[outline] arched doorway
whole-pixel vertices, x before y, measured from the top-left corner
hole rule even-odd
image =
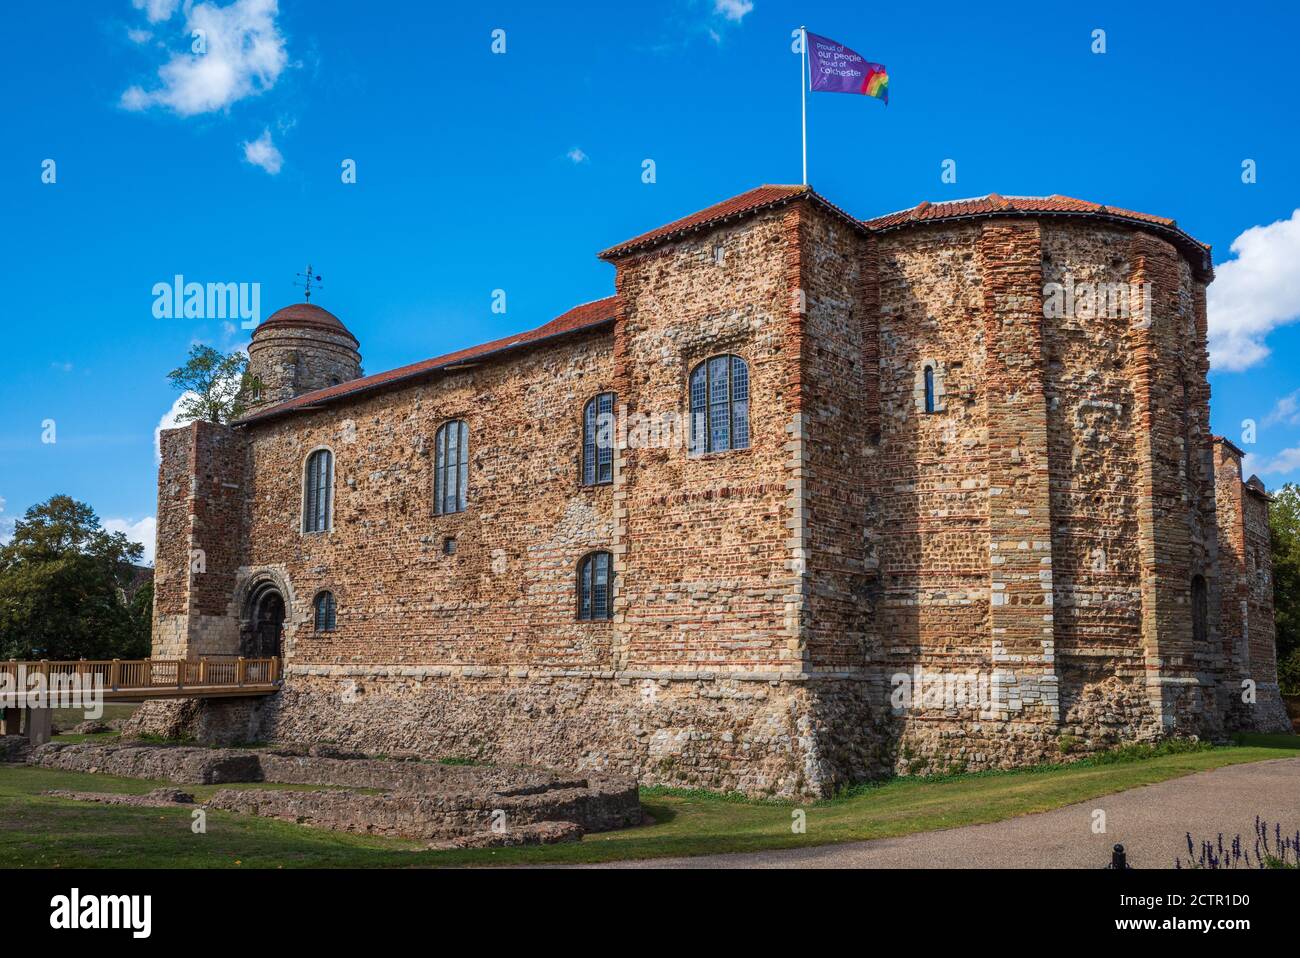
[[[280,657],[285,613],[285,601],[280,591],[273,583],[265,582],[258,585],[250,594],[241,632],[241,645],[240,654],[247,658]]]

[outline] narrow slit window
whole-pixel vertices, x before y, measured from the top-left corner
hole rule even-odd
[[[612,558],[610,553],[601,551],[590,553],[579,562],[578,575],[578,618],[585,621],[592,620],[609,620],[612,616]]]
[[[317,595],[314,601],[314,631],[319,632],[335,631],[336,626],[336,599],[330,591],[323,591]]]
[[[933,366],[927,365],[924,369],[924,409],[927,414],[936,412],[934,370]]]
[[[1208,641],[1208,603],[1207,584],[1204,576],[1198,574],[1192,578],[1191,587],[1191,594],[1193,638],[1196,643],[1203,644]]]
[[[583,421],[583,462],[582,481],[585,486],[612,483],[615,393],[603,393],[588,401],[584,408]]]
[[[308,458],[305,477],[303,521],[303,531],[308,533],[328,531],[330,527],[332,502],[332,454],[327,450],[317,450]]]
[[[467,424],[461,419],[443,424],[435,434],[434,489],[435,513],[448,514],[465,511],[467,504],[469,441]]]

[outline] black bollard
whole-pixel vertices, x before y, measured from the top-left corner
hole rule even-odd
[[[1111,862],[1105,867],[1109,869],[1130,869],[1131,867],[1127,862],[1125,850],[1123,845],[1118,843],[1113,846]]]

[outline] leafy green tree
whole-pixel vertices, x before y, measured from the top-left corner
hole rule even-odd
[[[0,548],[0,658],[68,660],[145,657],[150,652],[151,614],[144,604],[152,601],[152,586],[131,592],[144,547],[129,541],[123,534],[104,531],[92,508],[63,494],[30,508],[16,524],[12,540]]]
[[[1288,482],[1273,494],[1269,517],[1272,541],[1273,577],[1279,675],[1284,693],[1300,696],[1300,487]]]
[[[183,396],[179,409],[180,418],[185,421],[198,420],[216,423],[229,423],[243,415],[251,397],[259,387],[259,380],[248,372],[248,356],[238,351],[225,355],[210,346],[198,344],[192,347],[185,365],[170,372],[167,377],[174,387],[182,392]]]

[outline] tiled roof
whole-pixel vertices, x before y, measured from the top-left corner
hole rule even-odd
[[[601,259],[613,258],[635,249],[649,246],[690,231],[696,230],[788,200],[810,190],[805,186],[779,185],[763,185],[655,229],[605,250],[598,254]]]
[[[355,338],[335,315],[317,305],[309,303],[295,303],[278,310],[259,325],[259,329],[267,327],[317,328],[343,333],[357,342]]]
[[[933,203],[926,201],[907,209],[863,221],[868,229],[879,232],[915,225],[972,217],[996,215],[1045,215],[1082,216],[1139,223],[1151,227],[1170,238],[1187,253],[1192,262],[1205,274],[1211,271],[1209,246],[1198,241],[1177,226],[1176,221],[1172,219],[1091,202],[1057,194],[1044,197],[1022,196],[1004,196],[994,193],[986,196]]]
[[[801,196],[805,196],[854,226],[862,226],[859,222],[807,186],[801,185],[769,185],[758,187],[621,243],[598,254],[601,259],[613,259],[632,251],[647,248],[682,236],[687,233],[713,227],[727,221],[783,204]]]
[[[579,331],[596,327],[613,321],[617,305],[617,296],[612,296],[574,307],[546,324],[533,330],[416,363],[311,392],[267,408],[256,410],[240,420],[240,424],[261,421],[296,410],[313,409],[339,399],[405,380]]]

